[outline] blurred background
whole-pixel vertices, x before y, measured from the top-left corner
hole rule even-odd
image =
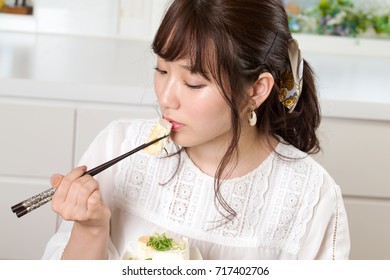
[[[154,57],[150,49],[151,41],[167,4],[167,0],[56,0],[14,1],[0,0],[0,222],[2,226],[0,242],[0,259],[39,259],[49,238],[55,232],[56,218],[48,204],[19,219],[10,210],[10,206],[49,188],[49,176],[55,172],[67,173],[78,161],[82,153],[96,134],[112,120],[120,118],[152,118],[157,116],[154,106],[153,75]],[[290,28],[299,42],[304,57],[316,71],[323,116],[323,121],[319,131],[323,149],[315,158],[327,169],[341,187],[348,215],[352,242],[351,259],[390,259],[390,162],[390,150],[388,146],[390,142],[390,0],[357,1],[341,0],[284,1],[289,17]]]

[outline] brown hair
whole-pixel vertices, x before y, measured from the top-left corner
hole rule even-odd
[[[237,147],[240,135],[240,109],[249,101],[244,89],[256,81],[261,73],[268,72],[272,74],[275,84],[268,98],[256,111],[258,120],[256,128],[269,135],[279,138],[305,152],[312,153],[319,151],[319,142],[315,134],[320,122],[320,110],[318,102],[313,71],[305,60],[303,74],[303,86],[301,96],[297,105],[292,113],[288,113],[287,109],[279,102],[279,87],[281,75],[290,65],[288,54],[288,42],[292,37],[288,27],[287,17],[282,1],[274,0],[175,0],[171,4],[164,17],[152,43],[152,48],[155,53],[164,59],[170,61],[188,58],[192,63],[192,70],[210,79],[206,74],[211,72],[212,78],[220,86],[222,95],[231,108],[232,138],[228,149],[219,166],[215,175],[215,189],[216,199],[228,213],[225,217],[231,220],[237,213],[228,205],[220,193],[220,188],[222,180],[221,175],[227,165],[237,153]]]

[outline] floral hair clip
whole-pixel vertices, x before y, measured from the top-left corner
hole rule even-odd
[[[299,47],[297,41],[294,39],[290,39],[289,44],[288,51],[290,62],[291,70],[287,69],[283,72],[281,76],[279,98],[280,102],[288,109],[290,114],[296,106],[302,91],[303,79],[303,61]]]

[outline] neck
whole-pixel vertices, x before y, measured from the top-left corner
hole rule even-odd
[[[238,145],[237,153],[233,154],[231,159],[220,176],[223,178],[233,178],[242,176],[252,171],[263,162],[277,145],[277,141],[273,138],[267,137],[259,133],[255,127],[251,127],[243,127]],[[226,138],[199,146],[186,148],[186,152],[195,165],[205,173],[210,176],[215,176],[216,171],[228,148],[229,144],[229,140],[227,136]]]

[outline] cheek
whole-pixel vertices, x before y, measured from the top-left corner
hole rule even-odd
[[[227,103],[219,93],[218,93],[214,95],[214,100],[209,104],[211,105],[209,109],[210,113],[217,119],[224,122],[229,121],[230,123],[230,118],[231,110]]]
[[[190,109],[193,113],[192,114],[198,118],[200,124],[204,129],[209,130],[214,130],[216,133],[222,130],[226,130],[226,126],[230,127],[230,109],[226,102],[221,98],[223,100],[215,99],[210,99],[204,102],[199,102],[197,106],[195,103],[189,105]]]

